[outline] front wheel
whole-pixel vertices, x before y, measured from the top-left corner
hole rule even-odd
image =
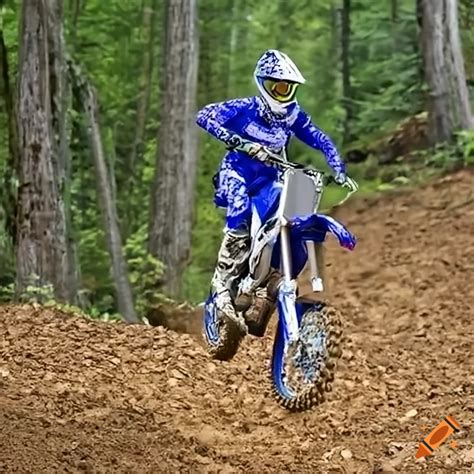
[[[286,344],[281,323],[279,323],[273,351],[271,373],[275,396],[280,404],[291,411],[301,411],[309,409],[323,402],[325,398],[325,393],[331,391],[337,361],[342,353],[341,347],[342,333],[341,318],[335,309],[321,302],[309,305],[299,305],[300,317],[299,336],[296,340]]]
[[[216,295],[211,292],[204,306],[203,323],[203,335],[209,354],[214,358],[220,360],[230,360],[237,352],[240,342],[243,337],[242,330],[236,322],[222,314],[215,303]]]

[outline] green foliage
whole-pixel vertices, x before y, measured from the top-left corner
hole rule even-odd
[[[467,130],[459,133],[458,138],[458,143],[457,145],[462,155],[463,160],[466,165],[474,165],[474,130]]]
[[[392,127],[399,121],[422,110],[421,56],[418,47],[418,36],[415,12],[415,2],[404,0],[399,2],[398,16],[394,22],[391,18],[388,4],[358,0],[355,5],[352,17],[352,66],[354,101],[357,115],[353,132],[356,138],[375,137]]]
[[[43,284],[38,276],[33,275],[30,279],[29,283],[26,288],[23,292],[18,298],[21,302],[27,303],[31,303],[35,302],[40,303],[44,303],[54,298],[54,290],[52,284]],[[9,289],[7,286],[7,291]]]
[[[163,2],[159,0],[101,0],[65,1],[65,27],[69,53],[83,65],[98,91],[104,145],[111,174],[138,313],[163,298],[160,289],[163,266],[147,254],[147,233],[149,213],[149,191],[156,164],[157,130],[159,125],[165,16]],[[198,2],[200,35],[198,105],[257,93],[252,76],[256,60],[265,49],[278,48],[289,54],[304,73],[308,83],[299,91],[299,100],[318,126],[325,130],[341,148],[345,112],[342,106],[340,1],[264,0],[202,0]],[[401,120],[423,109],[424,95],[414,0],[398,0],[397,18],[391,18],[390,2],[353,0],[351,15],[351,70],[354,144],[368,143]],[[71,110],[69,114],[71,159],[71,211],[74,237],[81,274],[83,305],[94,316],[117,317],[110,266],[97,200],[95,178],[82,118]],[[200,156],[196,195],[191,262],[186,272],[183,297],[193,302],[202,301],[207,292],[222,234],[223,212],[214,207],[212,178],[225,151],[222,144],[200,132]],[[412,170],[402,161],[381,172],[375,156],[366,163],[349,168],[364,193],[412,182]],[[456,146],[448,149],[444,147],[419,155],[420,168],[444,169],[454,163],[473,164],[474,138],[472,132],[462,132]],[[8,0],[0,5],[0,22],[9,54],[11,84],[17,84],[19,1]],[[13,298],[14,254],[11,238],[3,228],[8,216],[0,207],[0,301]],[[130,160],[136,130],[138,102],[142,94],[144,53],[152,52],[151,92],[143,143],[139,145],[134,171]],[[460,19],[468,79],[474,84],[474,17],[470,0],[461,0]],[[295,141],[290,148],[290,157],[296,161],[327,169],[322,155]],[[4,176],[8,161],[7,120],[2,106],[0,110],[0,176]],[[155,7],[154,24],[155,37],[151,40],[143,24],[143,7]],[[344,191],[331,186],[324,194],[322,208],[328,208],[343,197]],[[43,288],[25,295],[26,299],[51,300],[50,289]]]
[[[5,285],[0,286],[0,303],[6,303],[10,302],[14,300],[15,294],[15,287],[14,283],[10,283]]]
[[[474,165],[474,130],[458,132],[456,141],[451,144],[440,144],[433,148],[413,152],[408,156],[399,157],[394,163],[379,168],[375,179],[371,174],[369,162],[354,167],[363,183],[362,190],[386,191],[403,186],[415,186],[437,176],[463,168]],[[366,180],[369,175],[370,179]]]
[[[452,145],[446,144],[441,144],[432,150],[430,150],[424,154],[425,158],[425,165],[446,170],[448,170],[470,165],[474,165],[474,130],[466,130],[458,133],[456,142]]]
[[[86,312],[81,308],[77,306],[73,305],[60,303],[53,299],[50,299],[42,305],[47,308],[52,308],[61,311],[61,312],[90,319],[94,319],[99,320],[105,322],[119,322],[123,320],[120,315],[116,313],[112,313],[102,312],[98,311],[97,308],[91,308]]]
[[[150,255],[146,250],[147,230],[147,226],[142,226],[139,230],[130,236],[125,245],[125,249],[129,267],[129,276],[136,298],[135,303],[138,314],[145,314],[147,309],[154,304],[159,297],[159,289],[163,273],[163,264]]]
[[[110,311],[114,306],[113,296],[114,292],[109,259],[105,244],[105,238],[101,223],[100,218],[97,214],[97,209],[92,208],[85,213],[92,217],[88,221],[88,227],[80,228],[77,233],[79,260],[81,265],[82,279],[82,283],[86,291],[84,295],[89,306],[98,308],[101,311]]]
[[[467,77],[471,87],[472,92],[474,89],[474,3],[470,0],[460,0],[460,23],[461,37]],[[471,101],[474,105],[474,98],[471,94]]]

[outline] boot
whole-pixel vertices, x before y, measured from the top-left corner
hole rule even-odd
[[[277,270],[273,269],[270,274],[268,278],[267,285],[267,294],[270,301],[274,303],[276,302],[278,295],[279,287],[283,280],[282,274]]]
[[[218,255],[218,259],[212,283],[212,287],[217,292],[216,304],[218,309],[230,319],[237,323],[243,332],[247,333],[247,328],[243,317],[238,315],[234,307],[231,295],[235,288],[235,283],[241,276],[247,267],[250,250],[250,238],[248,233],[237,233],[226,231]]]
[[[283,279],[283,278],[280,272],[272,268],[269,275],[268,275],[266,280],[267,296],[270,302],[273,303],[275,302],[278,294],[279,285]],[[239,311],[244,312],[250,308],[254,301],[254,291],[249,291],[244,288],[241,288],[239,293],[235,299],[234,303],[234,307]]]

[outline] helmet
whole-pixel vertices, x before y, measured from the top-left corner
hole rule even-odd
[[[299,84],[305,84],[305,79],[292,60],[285,54],[276,50],[267,50],[259,59],[255,68],[254,77],[262,97],[273,112],[281,114],[286,113],[288,107],[296,102],[296,90]]]

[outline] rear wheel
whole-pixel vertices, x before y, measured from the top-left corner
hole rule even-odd
[[[234,321],[218,310],[215,304],[215,295],[211,294],[205,304],[203,318],[203,335],[209,354],[214,358],[220,360],[230,360],[237,352],[240,342],[244,335],[238,323]]]
[[[281,325],[279,326],[272,359],[272,378],[275,396],[280,404],[291,411],[303,411],[322,403],[325,399],[325,393],[331,391],[337,361],[342,353],[341,347],[342,333],[341,319],[337,311],[324,303],[317,303],[308,306],[301,317],[299,337],[285,347]]]

